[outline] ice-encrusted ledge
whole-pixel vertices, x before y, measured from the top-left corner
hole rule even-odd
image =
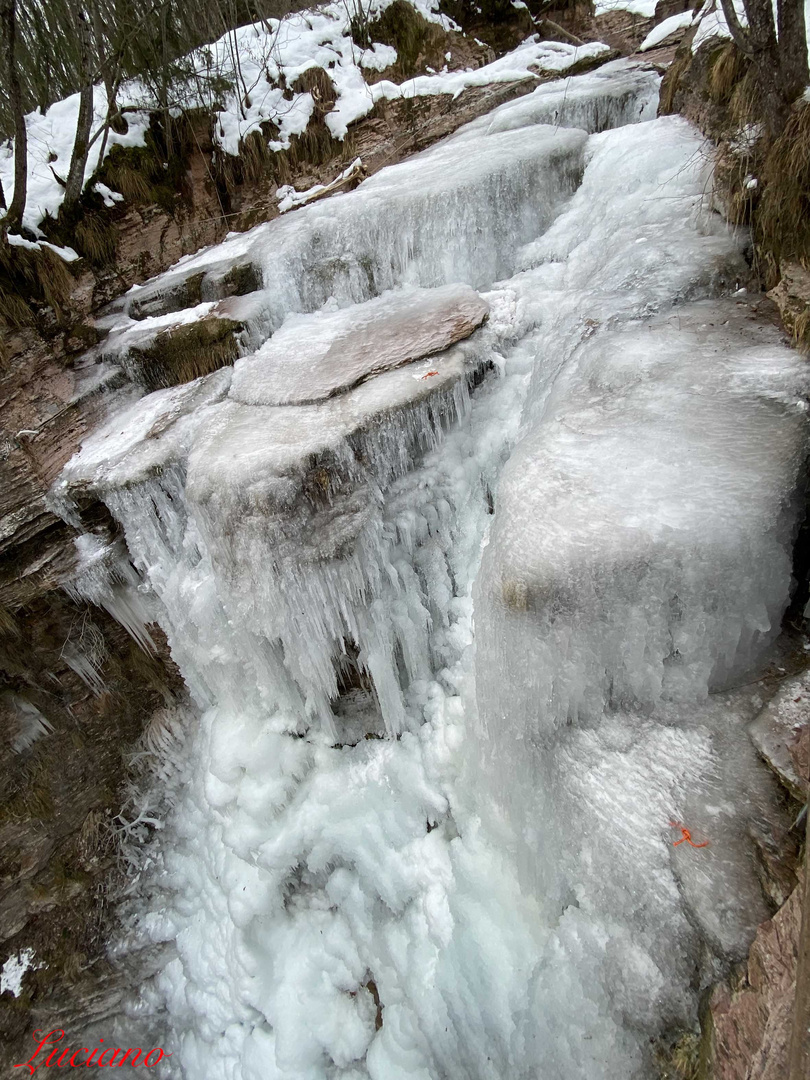
[[[245,629],[244,656],[277,640],[283,649],[284,665],[272,677],[294,697],[302,693],[329,731],[333,725],[330,703],[337,693],[336,665],[347,647],[362,649],[364,666],[376,669],[377,691],[389,731],[397,730],[403,715],[395,678],[389,670],[396,662],[378,627],[364,625],[340,591],[354,575],[353,604],[362,609],[380,558],[368,554],[380,544],[383,528],[380,515],[386,489],[443,440],[445,431],[468,412],[471,391],[492,363],[491,332],[481,327],[490,305],[466,285],[435,290],[406,288],[348,310],[295,317],[274,347],[242,360],[243,370],[224,369],[194,382],[148,395],[116,415],[84,443],[81,452],[66,466],[52,497],[77,524],[76,509],[94,498],[103,500],[125,528],[128,545],[153,590],[170,608],[177,598],[166,598],[173,567],[198,568],[208,590],[213,586],[229,620]],[[294,397],[333,395],[309,404],[246,404],[232,393],[237,378],[241,397],[261,401],[282,384],[274,370],[280,363]],[[195,678],[192,659],[177,632],[170,642],[201,702],[209,698],[212,668]],[[258,565],[264,569],[260,589],[249,586]]]
[[[289,318],[276,334],[254,354],[237,362],[230,394],[234,400],[253,405],[311,405],[348,390],[375,375],[432,355],[471,335],[486,319],[489,305],[470,287],[450,284],[436,289],[408,289],[344,310]]]
[[[486,359],[474,331],[484,323],[490,307],[471,287],[458,285],[432,289],[407,288],[348,309],[294,317],[258,351],[230,367],[182,385],[154,392],[117,412],[83,443],[82,450],[67,464],[54,491],[64,498],[105,492],[138,483],[175,464],[190,465],[189,487],[200,504],[217,499],[265,503],[275,486],[286,512],[290,507],[289,477],[305,478],[330,460],[342,479],[316,480],[322,495],[331,494],[350,476],[373,475],[377,483],[407,467],[410,454],[441,430],[442,423],[462,411],[469,384],[478,378]],[[428,409],[414,427],[409,412]],[[359,443],[365,438],[379,444],[362,452]],[[229,523],[236,505],[221,509]]]

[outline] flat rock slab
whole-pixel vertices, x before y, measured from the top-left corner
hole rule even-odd
[[[256,353],[236,363],[230,397],[244,405],[312,405],[350,390],[375,375],[439,353],[470,335],[486,320],[490,306],[470,286],[455,284],[433,289],[407,288],[343,310],[291,317]]]
[[[749,726],[748,731],[757,750],[794,796],[801,801],[806,800],[810,791],[810,671],[806,671],[784,683],[780,690]]]
[[[81,451],[68,463],[53,491],[54,498],[67,504],[135,485],[176,464],[188,469],[188,493],[193,504],[217,503],[217,517],[231,529],[255,508],[260,515],[288,514],[300,498],[320,503],[328,494],[336,500],[335,518],[346,510],[344,495],[358,486],[383,485],[436,439],[440,428],[463,411],[469,387],[479,379],[489,356],[487,342],[473,332],[487,316],[489,305],[466,285],[437,289],[410,289],[340,311],[299,316],[285,324],[286,337],[320,343],[323,398],[304,404],[254,404],[229,391],[237,372],[229,367],[190,383],[153,393],[125,406],[83,442]],[[262,389],[261,379],[251,381],[243,375],[244,384]],[[350,372],[347,376],[340,359],[348,353]],[[346,341],[346,352],[339,352],[334,343]],[[364,443],[374,441],[374,452]]]

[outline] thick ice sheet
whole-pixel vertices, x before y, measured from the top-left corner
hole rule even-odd
[[[643,323],[595,333],[575,350],[538,416],[514,451],[501,479],[496,514],[476,592],[476,682],[485,773],[515,818],[515,833],[529,839],[522,857],[525,872],[547,898],[564,896],[565,878],[549,883],[544,867],[560,864],[547,850],[548,833],[531,824],[550,812],[549,791],[570,785],[577,765],[561,748],[571,743],[571,727],[593,729],[597,746],[602,724],[615,724],[614,712],[626,713],[629,739],[634,714],[641,726],[661,701],[681,703],[673,718],[681,722],[708,692],[741,678],[778,631],[791,584],[791,544],[796,517],[793,495],[806,449],[806,396],[810,383],[800,358],[783,344],[776,331],[752,324],[732,300],[681,307]],[[591,805],[572,829],[554,830],[553,849],[574,849],[593,809]],[[515,784],[515,769],[543,779],[536,787],[538,802],[525,800],[525,784]],[[666,811],[658,810],[658,828],[666,827]],[[652,777],[645,797],[651,799],[657,783]]]
[[[134,314],[182,291],[182,282],[202,272],[202,299],[216,299],[221,278],[235,266],[254,266],[265,281],[266,328],[275,329],[290,311],[313,311],[334,295],[341,303],[362,301],[405,282],[431,287],[461,280],[478,288],[513,272],[515,247],[543,231],[579,180],[583,139],[578,132],[557,139],[559,127],[596,131],[650,119],[655,116],[660,76],[646,64],[622,59],[586,75],[543,84],[530,96],[507,104],[466,126],[417,159],[384,169],[351,193],[296,211],[289,221],[268,223],[179,262],[175,268],[127,294]],[[538,129],[529,135],[518,130],[548,124],[555,132]],[[559,169],[561,154],[569,156],[570,168]],[[514,132],[495,142],[484,136]],[[453,143],[469,142],[463,150]],[[166,310],[176,310],[170,299]]]
[[[178,263],[176,267],[131,295],[141,302],[148,293],[169,294],[188,278],[204,272],[203,296],[208,278],[218,279],[236,263],[255,265],[263,281],[265,306],[261,328],[265,337],[280,325],[287,313],[316,311],[333,297],[341,306],[368,300],[386,290],[404,285],[431,287],[460,282],[479,288],[513,272],[516,248],[546,229],[579,183],[586,133],[577,129],[560,130],[537,125],[526,131],[504,131],[457,145],[448,139],[414,158],[381,170],[353,191],[302,208]]]
[[[544,83],[530,94],[505,104],[464,126],[450,137],[452,141],[479,137],[485,134],[528,127],[535,124],[550,124],[554,126],[579,128],[592,133],[654,119],[657,111],[660,75],[651,65],[635,60],[621,59],[607,63],[590,74]]]
[[[90,492],[97,496],[115,488],[140,481],[156,473],[168,463],[183,459],[198,428],[208,421],[208,409],[227,396],[233,369],[226,368],[211,375],[174,388],[157,391],[118,410],[82,443],[81,451],[67,464],[53,492],[53,497],[67,503]]]

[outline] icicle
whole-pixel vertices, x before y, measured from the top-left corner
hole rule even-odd
[[[147,628],[148,623],[153,621],[139,591],[142,583],[133,569],[122,546],[108,542],[93,534],[82,534],[74,540],[78,558],[78,565],[69,578],[63,582],[63,587],[77,603],[90,602],[105,609],[133,638],[145,651],[154,653],[156,648]]]

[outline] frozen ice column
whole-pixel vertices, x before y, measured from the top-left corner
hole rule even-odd
[[[496,503],[496,514],[475,595],[476,671],[481,768],[491,791],[517,824],[525,879],[559,899],[567,887],[555,872],[556,853],[575,843],[585,821],[556,820],[553,794],[567,786],[556,755],[571,728],[597,727],[611,711],[648,717],[662,700],[682,704],[685,714],[712,689],[732,683],[755,663],[761,649],[776,636],[791,587],[791,545],[797,518],[793,498],[805,451],[807,372],[774,331],[747,323],[733,301],[706,301],[590,338],[580,345],[505,468]]]

